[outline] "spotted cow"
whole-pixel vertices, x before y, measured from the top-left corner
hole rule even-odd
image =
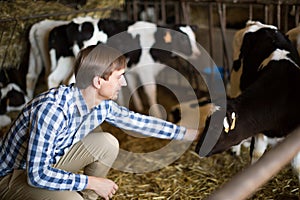
[[[128,87],[131,92],[135,107],[139,111],[143,111],[143,105],[138,93],[134,93],[138,86],[138,78],[143,87],[149,101],[149,105],[157,105],[157,92],[155,76],[165,67],[168,60],[178,57],[184,57],[184,59],[195,59],[201,54],[196,42],[194,26],[190,26],[181,24],[162,27],[150,22],[140,21],[124,21],[109,19],[89,19],[80,23],[74,22],[53,29],[52,31],[58,34],[50,33],[49,42],[49,50],[51,57],[52,63],[56,63],[54,69],[48,78],[48,87],[54,87],[62,83],[68,77],[72,76],[73,59],[81,49],[89,45],[100,43],[105,43],[122,51],[126,55],[128,59],[126,76]],[[154,116],[161,117],[161,113],[158,107],[154,106]],[[58,42],[61,38],[66,38],[64,41]],[[69,82],[74,82],[74,77]],[[64,54],[59,52],[67,52]]]
[[[251,38],[258,42],[247,42],[249,48],[243,48],[244,43],[241,49],[245,49],[242,51],[243,73],[246,69],[245,62],[254,62],[246,59],[247,55],[256,56],[256,60],[261,57],[260,66],[251,65],[254,75],[251,79],[244,80],[244,83],[251,82],[243,90],[240,95],[235,98],[229,98],[227,102],[227,107],[222,107],[218,110],[208,117],[204,130],[196,146],[196,152],[201,153],[209,140],[209,138],[217,138],[211,149],[207,149],[207,154],[202,156],[210,156],[224,151],[246,139],[254,136],[258,133],[263,133],[265,136],[273,138],[283,138],[300,125],[300,120],[299,116],[300,110],[299,102],[300,98],[300,93],[298,92],[300,88],[300,65],[298,52],[285,35],[275,29],[273,30],[262,28],[251,34],[244,36],[244,41]],[[300,153],[292,160],[292,166],[296,171],[300,182]],[[219,124],[210,124],[211,117],[216,117],[223,126],[220,133]],[[266,54],[263,57],[259,52],[261,51]],[[265,38],[266,34],[272,38]],[[242,84],[242,76],[241,78],[241,86]],[[226,115],[222,115],[225,111]],[[257,69],[253,70],[254,66]]]

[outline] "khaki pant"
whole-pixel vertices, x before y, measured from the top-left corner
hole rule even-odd
[[[77,173],[82,169],[84,170],[84,174],[101,177],[105,177],[116,158],[119,150],[119,144],[116,138],[110,134],[105,132],[98,133],[91,133],[82,140],[75,144],[73,146],[58,162],[54,167],[75,173]],[[0,196],[1,200],[82,200],[83,198],[77,191],[52,191],[33,187],[27,184],[26,170],[14,170],[13,172],[3,177],[0,177]],[[97,195],[92,191],[87,191],[93,193],[91,199],[97,199]]]

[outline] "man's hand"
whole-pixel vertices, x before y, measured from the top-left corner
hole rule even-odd
[[[106,200],[108,200],[115,194],[118,189],[118,187],[116,183],[115,183],[111,180],[105,178],[89,176],[88,179],[88,183],[86,189],[90,189],[95,191],[98,195],[102,197]]]

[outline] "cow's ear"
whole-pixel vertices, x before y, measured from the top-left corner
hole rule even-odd
[[[196,25],[190,25],[191,29],[195,32],[197,32],[199,29],[200,28]]]

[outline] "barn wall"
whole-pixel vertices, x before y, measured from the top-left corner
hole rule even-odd
[[[213,0],[154,0],[150,1],[132,0],[127,0],[125,6],[126,11],[122,17],[137,20],[143,19],[141,14],[149,8],[153,9],[154,16],[150,15],[146,15],[146,20],[155,22],[159,24],[178,23],[197,25],[199,29],[197,36],[198,43],[207,51],[218,67],[224,67],[224,72],[228,72],[232,64],[232,42],[235,32],[239,29],[243,28],[248,20],[257,20],[267,24],[272,24],[278,27],[282,32],[286,32],[299,24],[300,1],[294,0],[235,0],[223,0],[219,1]],[[167,78],[162,76],[164,80],[172,80]]]
[[[271,0],[249,0],[239,1],[225,0],[221,1],[199,0],[156,0],[152,1],[130,0],[107,0],[103,1],[91,0],[84,0],[76,1],[78,4],[71,4],[66,0],[54,1],[34,1],[25,3],[22,1],[6,2],[0,1],[0,68],[18,68],[21,66],[26,66],[28,62],[28,33],[32,24],[47,18],[64,20],[86,15],[101,17],[111,17],[117,19],[122,19],[141,20],[141,13],[151,7],[154,14],[148,14],[144,20],[153,21],[159,24],[181,23],[198,25],[199,29],[197,36],[198,42],[208,53],[217,65],[228,70],[232,64],[232,38],[237,29],[243,28],[248,19],[258,20],[264,23],[273,24],[277,26],[284,32],[296,26],[299,22],[299,18],[300,2],[295,0],[283,0],[279,1]],[[163,80],[173,80],[173,77],[168,78],[163,75]]]

